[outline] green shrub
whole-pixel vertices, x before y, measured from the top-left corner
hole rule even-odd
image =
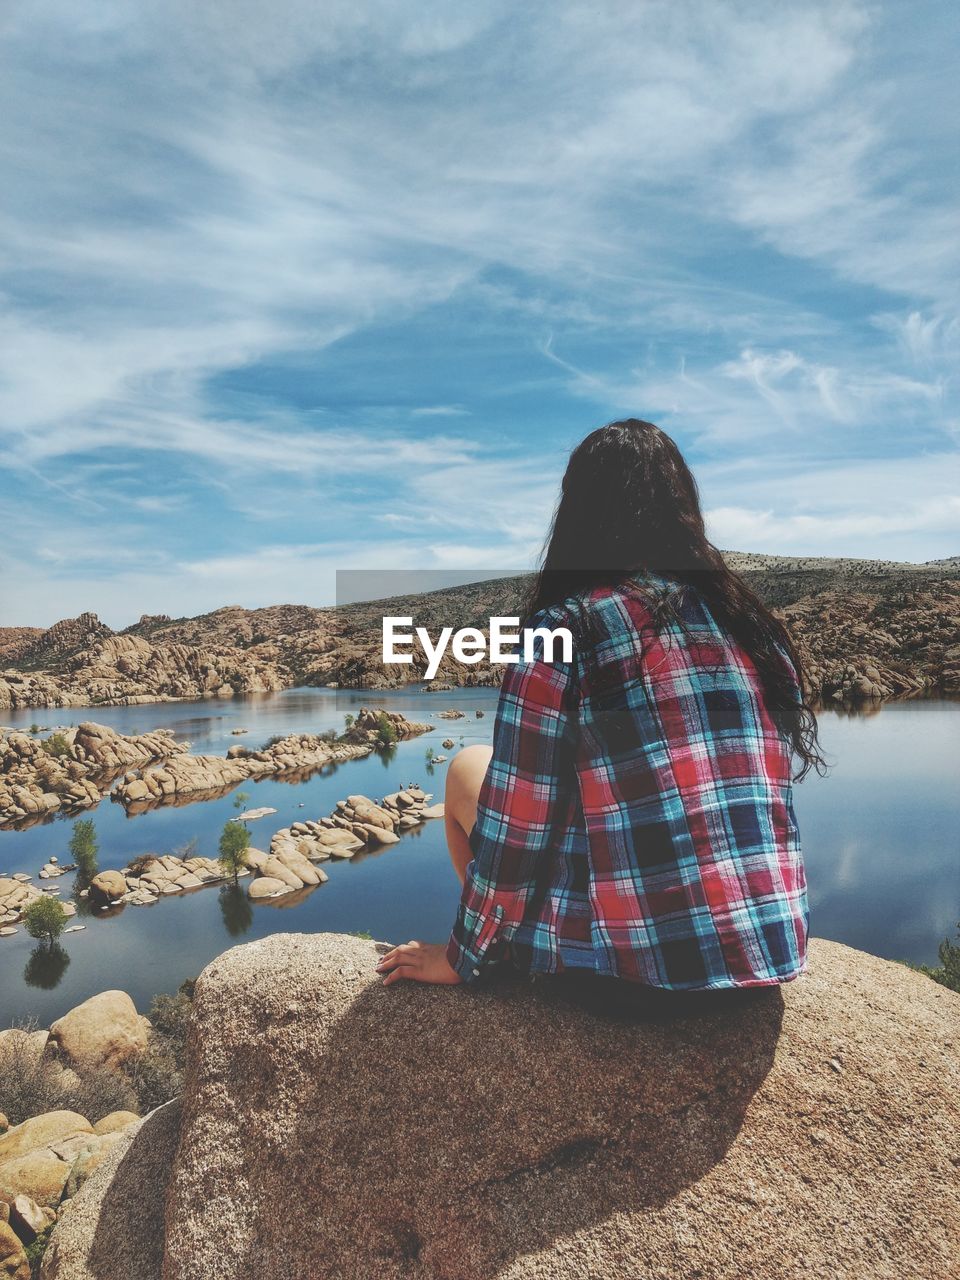
[[[233,807],[239,811],[245,807],[250,798],[249,793],[241,790],[234,795],[233,802]]]
[[[38,1280],[40,1273],[40,1266],[52,1232],[54,1224],[52,1224],[40,1232],[31,1243],[24,1246],[24,1250],[30,1267],[31,1280]]]
[[[384,711],[380,711],[377,716],[377,739],[379,744],[385,746],[394,746],[398,740],[398,735],[396,727],[394,723]]]
[[[71,747],[62,733],[57,732],[53,734],[41,743],[42,750],[54,758],[61,758],[69,754]]]
[[[51,946],[61,934],[68,917],[61,903],[53,895],[44,894],[29,904],[23,914],[23,921],[30,936],[47,942]]]
[[[952,991],[960,993],[960,947],[948,939],[944,939],[938,949],[939,967],[925,966],[911,966]],[[960,922],[957,926],[957,935],[960,940]]]

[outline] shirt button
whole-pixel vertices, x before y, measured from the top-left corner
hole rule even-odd
[[[477,967],[472,970],[472,975],[476,977],[480,975],[480,971]]]

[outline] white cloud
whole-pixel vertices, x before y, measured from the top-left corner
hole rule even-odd
[[[8,206],[0,228],[0,443],[8,462],[5,584],[20,603],[133,601],[155,612],[149,592],[198,602],[200,589],[292,591],[336,539],[442,560],[477,552],[521,564],[543,537],[576,412],[526,438],[528,408],[540,395],[584,399],[602,420],[623,412],[662,417],[709,478],[713,464],[759,451],[771,487],[778,487],[774,447],[788,441],[800,472],[826,471],[852,451],[894,467],[911,432],[922,449],[956,444],[957,236],[939,98],[900,66],[893,8],[845,0],[789,6],[579,3],[521,9],[499,0],[459,8],[431,0],[410,11],[378,0],[309,3],[103,4],[85,11],[57,0],[10,10],[0,60],[0,106],[6,122],[0,165]],[[744,496],[732,481],[711,497],[732,535],[815,538],[817,514]],[[377,334],[397,331],[433,306],[441,316],[433,339],[411,338],[395,365],[407,379],[389,404],[378,381]],[[939,481],[901,512],[889,537],[913,548],[950,537]],[[487,360],[475,383],[432,372],[451,315]],[[366,334],[371,411],[326,393],[351,340]],[[830,508],[835,539],[883,540],[849,496]],[[236,392],[234,383],[257,366],[275,366],[269,388]],[[477,398],[506,405],[493,435]],[[145,570],[127,580],[110,546]],[[50,576],[69,547],[76,574]],[[259,546],[293,546],[269,560]],[[210,576],[182,564],[219,566]]]

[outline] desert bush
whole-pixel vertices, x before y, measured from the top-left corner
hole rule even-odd
[[[93,1123],[115,1110],[128,1110],[141,1115],[182,1093],[187,1031],[195,979],[187,979],[175,993],[155,996],[148,1015],[154,1029],[145,1051],[116,1070],[101,1066],[72,1065],[67,1071],[54,1050],[40,1051],[31,1035],[40,1029],[36,1019],[23,1020],[12,1029],[19,1033],[0,1042],[0,1108],[12,1126],[51,1110],[65,1109],[78,1112]]]
[[[72,1068],[78,1082],[65,1090],[65,1101],[58,1105],[64,1108],[75,1111],[84,1116],[93,1124],[110,1113],[119,1110],[127,1110],[136,1112],[140,1110],[137,1093],[128,1077],[124,1074],[104,1066]]]
[[[178,1096],[182,1091],[186,1049],[187,1028],[192,1002],[194,979],[183,982],[175,995],[159,995],[154,999],[149,1015],[154,1030],[145,1052],[125,1065],[126,1074],[136,1094],[140,1110],[145,1112]]]
[[[160,855],[152,853],[146,853],[137,856],[131,859],[128,864],[128,868],[129,872],[132,877],[140,877],[149,867],[153,863],[157,860]]]
[[[77,1112],[93,1123],[115,1110],[138,1110],[137,1094],[128,1078],[103,1066],[72,1065],[67,1071],[54,1051],[39,1051],[32,1036],[39,1030],[36,1020],[26,1020],[12,1029],[21,1034],[7,1037],[0,1051],[0,1108],[12,1126],[47,1111],[64,1109]]]
[[[929,966],[912,966],[935,981],[953,991],[960,992],[960,946],[952,942],[949,938],[942,940],[938,950],[939,967]],[[957,926],[957,936],[960,941],[960,922]]]
[[[11,1126],[44,1112],[61,1108],[64,1091],[63,1073],[58,1063],[52,1059],[43,1057],[30,1037],[40,1029],[36,1020],[23,1020],[10,1029],[17,1034],[6,1036],[0,1051],[0,1109],[6,1116]]]
[[[48,738],[42,741],[41,748],[49,755],[55,758],[61,758],[69,754],[70,748],[69,744],[62,733],[57,732],[53,734]]]
[[[28,905],[23,912],[23,922],[30,936],[47,942],[51,946],[61,934],[68,918],[61,903],[53,895],[43,894]]]

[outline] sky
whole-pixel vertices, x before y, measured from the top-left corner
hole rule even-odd
[[[743,551],[923,560],[960,554],[960,301],[959,10],[948,1],[771,4],[728,0],[394,2],[350,0],[256,2],[13,0],[0,20],[0,625],[44,625],[89,609],[118,629],[145,612],[187,616],[228,604],[332,603],[337,570],[527,569],[542,545],[568,452],[592,428],[620,416],[646,417],[671,432],[694,470],[715,545]]]

